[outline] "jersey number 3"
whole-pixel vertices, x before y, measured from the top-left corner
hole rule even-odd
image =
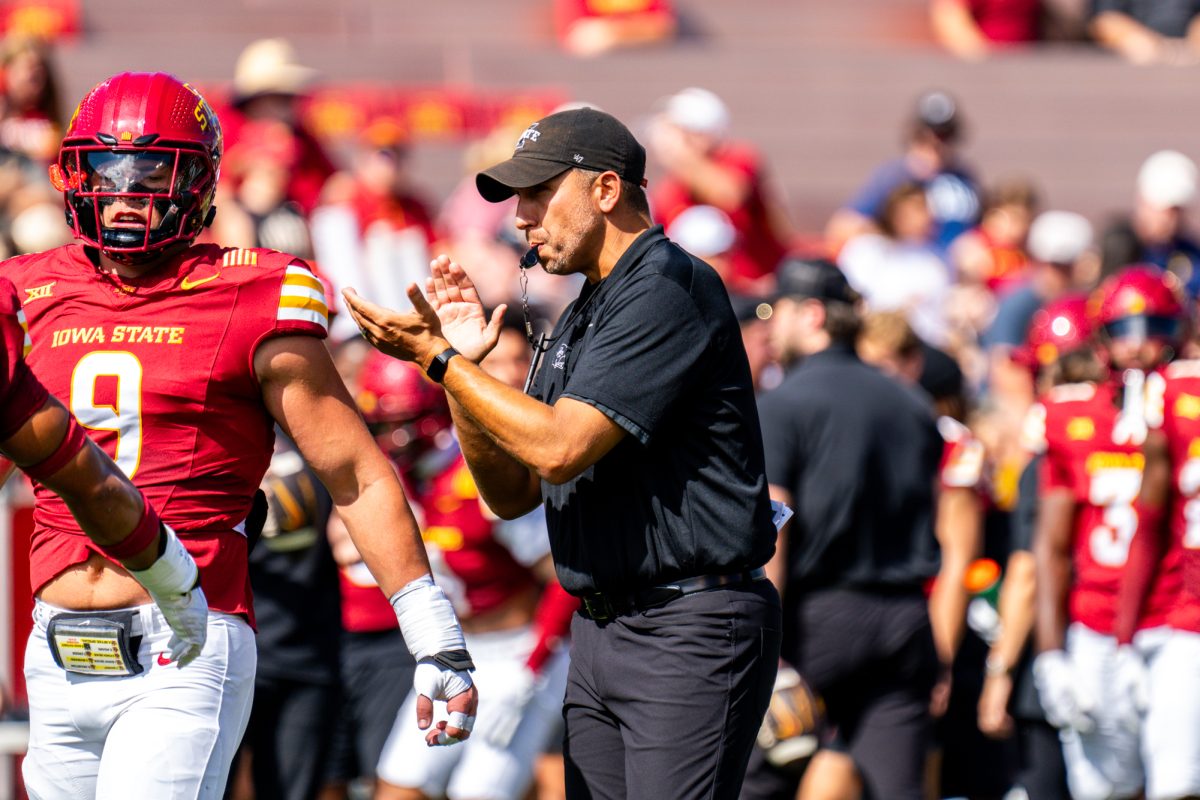
[[[1113,468],[1097,470],[1092,476],[1090,486],[1090,503],[1104,508],[1103,523],[1092,530],[1089,541],[1092,556],[1098,564],[1108,567],[1122,567],[1126,562],[1132,540],[1137,530],[1138,517],[1134,507],[1141,485],[1141,471],[1137,469]]]
[[[91,430],[114,432],[116,436],[114,460],[128,478],[132,478],[138,470],[142,448],[142,365],[132,353],[120,351],[98,351],[86,354],[76,365],[72,375],[70,401],[71,410],[81,424]]]

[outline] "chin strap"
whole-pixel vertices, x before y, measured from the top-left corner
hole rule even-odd
[[[1124,390],[1122,408],[1114,425],[1112,437],[1115,444],[1139,445],[1144,442],[1147,434],[1146,413],[1146,377],[1143,371],[1135,369],[1126,369],[1122,375]]]

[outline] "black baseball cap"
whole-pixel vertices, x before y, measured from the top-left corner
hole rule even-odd
[[[851,287],[843,272],[833,263],[825,259],[815,258],[805,259],[792,257],[785,260],[776,271],[777,289],[772,299],[777,300],[786,297],[810,298],[825,301],[840,302],[853,305],[861,299],[861,295]]]
[[[960,116],[956,102],[952,96],[943,91],[936,90],[924,93],[917,99],[915,113],[917,124],[930,131],[941,140],[948,141],[956,139],[960,132]]]
[[[521,136],[511,158],[476,175],[476,186],[481,196],[490,202],[501,202],[514,195],[516,190],[535,186],[573,168],[595,171],[614,171],[624,180],[639,185],[643,183],[647,153],[627,127],[611,115],[593,108],[584,107],[554,113],[530,125]]]

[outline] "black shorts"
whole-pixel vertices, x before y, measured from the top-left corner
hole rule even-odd
[[[344,633],[342,640],[342,711],[335,728],[332,748],[325,773],[328,783],[345,783],[360,777],[374,778],[377,762],[401,706],[411,689],[415,663],[398,628],[378,632]]]
[[[794,637],[786,657],[825,701],[833,748],[849,753],[862,776],[866,795],[874,800],[923,800],[924,762],[931,738],[930,697],[939,669],[926,600],[919,592],[891,593],[844,589],[829,589],[804,593],[795,604],[790,621]]]

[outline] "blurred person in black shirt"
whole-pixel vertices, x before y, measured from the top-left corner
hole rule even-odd
[[[784,589],[784,656],[824,700],[829,726],[826,747],[814,757],[800,788],[800,798],[853,795],[860,789],[870,797],[906,800],[923,798],[923,768],[931,731],[929,704],[939,667],[923,585],[938,572],[939,559],[934,529],[934,491],[943,446],[932,411],[922,396],[862,362],[854,350],[860,326],[859,299],[837,267],[827,261],[794,259],[781,267],[775,314],[779,342],[795,361],[780,386],[759,400],[771,497],[795,507],[796,515],[782,532],[772,572]]]
[[[277,429],[275,451],[262,485],[267,507],[260,537],[252,544],[249,559],[257,625],[258,664],[251,715],[238,756],[248,757],[255,797],[301,800],[314,797],[319,789],[338,708],[340,614],[337,572],[325,531],[332,505],[328,492],[304,462],[290,439]]]

